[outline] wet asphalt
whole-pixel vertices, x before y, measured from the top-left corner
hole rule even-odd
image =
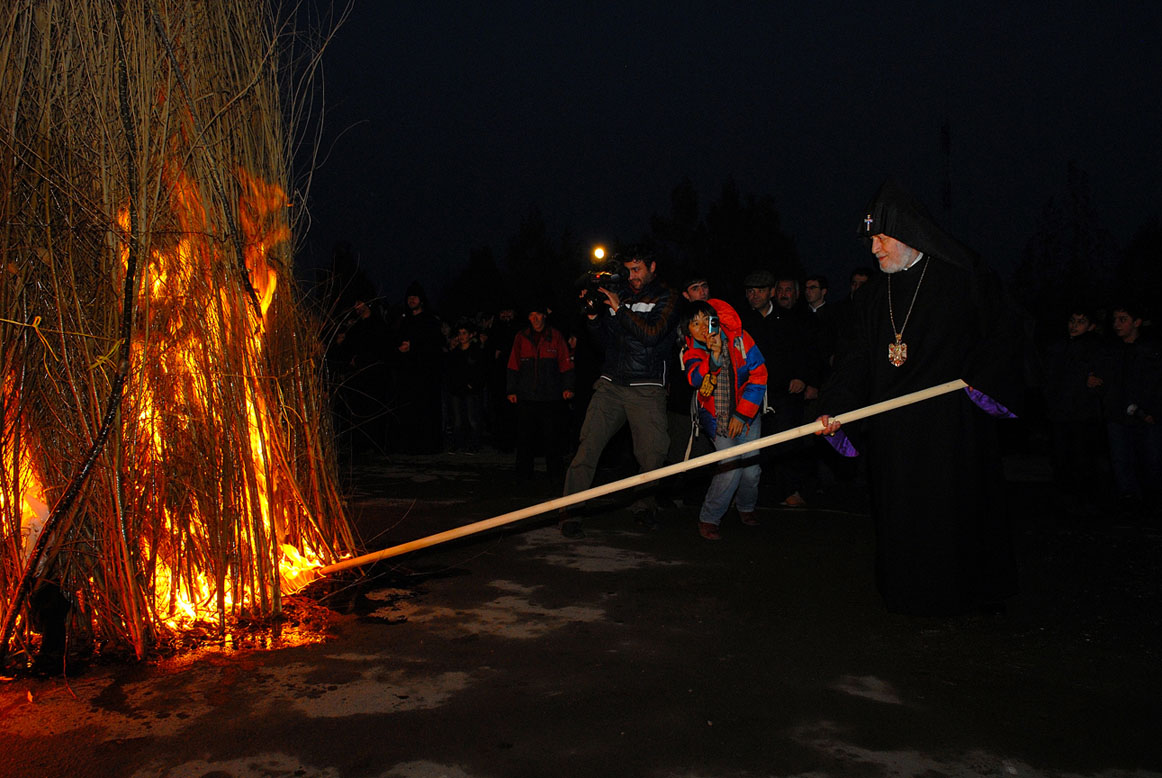
[[[0,683],[0,776],[293,776],[403,778],[537,776],[675,776],[680,778],[766,776],[1162,776],[1162,535],[1154,518],[1101,511],[1082,514],[1053,495],[1041,459],[1026,456],[1007,463],[1022,588],[1003,615],[916,620],[885,613],[874,589],[872,533],[859,483],[829,484],[802,509],[760,508],[760,527],[745,527],[729,514],[719,542],[702,541],[696,530],[698,475],[671,483],[658,530],[639,528],[617,496],[589,505],[583,540],[563,539],[550,516],[401,557],[319,584],[291,603],[284,639],[247,636],[139,664],[109,658],[75,667],[66,678],[15,677]],[[368,548],[380,548],[520,508],[557,495],[548,480],[514,481],[508,457],[495,453],[364,459],[345,472],[355,522]],[[325,637],[293,646],[298,626]]]

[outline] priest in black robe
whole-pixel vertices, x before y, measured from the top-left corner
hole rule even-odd
[[[888,611],[918,616],[944,616],[983,611],[996,613],[1016,590],[1016,569],[1005,503],[997,428],[998,418],[1013,417],[1022,382],[1022,328],[993,271],[973,252],[941,231],[920,202],[891,181],[883,186],[862,217],[861,235],[869,239],[882,271],[862,288],[846,332],[842,334],[833,371],[820,393],[821,418],[833,436],[839,427],[829,416],[960,378],[971,387],[875,416],[842,431],[832,444],[850,443],[866,456],[876,539],[876,579]]]

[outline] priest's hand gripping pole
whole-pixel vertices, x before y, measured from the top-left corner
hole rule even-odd
[[[707,454],[693,459],[642,473],[491,518],[319,568],[316,572],[323,575],[365,565],[488,530],[534,516],[565,508],[595,498],[657,480],[709,464],[741,456],[757,450],[824,431],[823,425],[817,419],[807,424],[737,446]],[[966,388],[967,384],[961,379],[955,380],[850,411],[830,418],[845,424]]]

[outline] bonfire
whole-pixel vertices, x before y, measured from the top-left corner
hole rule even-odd
[[[291,78],[285,56],[288,31],[265,4],[188,0],[10,0],[0,12],[0,443],[0,662],[11,644],[32,651],[37,593],[56,591],[66,607],[69,639],[95,646],[127,645],[140,659],[162,640],[193,625],[277,616],[284,596],[311,578],[309,571],[350,554],[355,546],[336,485],[326,401],[321,390],[318,331],[298,296],[291,271],[297,209],[288,194],[294,112],[283,105]]]

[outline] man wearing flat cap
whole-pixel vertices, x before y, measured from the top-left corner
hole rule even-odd
[[[777,304],[774,299],[779,280],[770,270],[758,269],[747,275],[744,281],[747,304],[741,314],[743,328],[751,335],[764,358],[768,373],[766,408],[775,415],[764,424],[764,435],[774,434],[801,424],[805,395],[809,386],[818,386],[817,380],[813,380],[814,355],[811,349],[812,338],[800,313]],[[773,485],[775,500],[787,507],[803,507],[807,503],[801,492],[805,477],[801,448],[793,445],[768,450],[764,455],[764,465],[773,476],[769,480]]]
[[[972,387],[875,416],[853,426],[851,443],[868,457],[868,476],[877,543],[876,572],[878,586],[888,611],[918,616],[947,616],[980,611],[997,613],[1016,588],[1015,566],[1005,508],[996,418],[1012,417],[1022,391],[1022,327],[994,272],[973,252],[943,232],[917,199],[889,180],[862,214],[860,233],[868,241],[882,272],[869,280],[854,300],[852,326],[842,336],[833,372],[822,388],[819,405],[830,434],[839,428],[829,416],[960,378]],[[841,446],[843,435],[828,439]]]

